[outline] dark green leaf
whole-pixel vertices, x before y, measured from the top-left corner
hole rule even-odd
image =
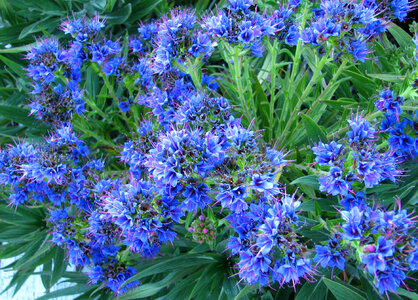
[[[300,183],[303,184],[310,186],[311,186],[316,189],[320,188],[319,187],[319,185],[318,178],[314,175],[310,175],[306,176],[298,178],[290,183],[291,185],[295,185]]]
[[[318,142],[320,140],[325,141],[327,140],[325,131],[317,125],[317,123],[310,117],[304,114],[300,114],[309,138],[314,142]]]
[[[323,281],[325,284],[336,298],[338,300],[366,300],[366,298],[362,295],[363,293],[353,287],[334,281],[324,277]]]

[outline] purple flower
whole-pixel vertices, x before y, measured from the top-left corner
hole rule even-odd
[[[360,39],[357,39],[350,43],[350,44],[347,49],[347,52],[351,53],[355,59],[359,60],[362,62],[364,62],[367,57],[367,55],[369,52],[366,42]]]
[[[121,103],[120,101],[119,108],[120,108],[122,112],[126,112],[129,111],[129,107],[130,107],[128,102],[124,101],[122,101]]]
[[[329,175],[325,175],[319,178],[318,180],[320,184],[320,191],[322,192],[326,192],[331,194],[334,196],[339,195],[344,196],[342,197],[347,196],[351,188],[351,186],[342,176],[342,169],[338,167],[332,167],[330,170]]]
[[[392,256],[394,252],[393,249],[393,241],[387,241],[384,236],[380,236],[377,242],[377,247],[375,247],[374,251],[362,257],[362,263],[366,265],[368,272],[374,275],[378,271],[385,271],[386,267],[386,257]]]
[[[345,222],[345,223],[342,227],[344,231],[344,238],[351,241],[352,240],[360,240],[362,237],[363,230],[362,226],[364,221],[363,216],[364,212],[360,211],[358,207],[354,207],[349,211],[342,211],[341,213],[342,217]]]
[[[376,133],[376,130],[370,125],[368,121],[364,119],[358,114],[357,114],[355,118],[355,119],[348,120],[351,130],[349,131],[347,135],[349,139],[350,143],[359,143],[374,139],[375,138],[374,134]]]
[[[342,155],[343,146],[339,144],[334,141],[332,141],[328,144],[324,144],[323,142],[319,142],[319,144],[315,144],[315,147],[312,148],[313,152],[316,156],[315,160],[317,161],[320,166],[333,166],[338,160],[341,153]]]

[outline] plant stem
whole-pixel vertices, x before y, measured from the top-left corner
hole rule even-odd
[[[283,147],[283,141],[287,141],[288,135],[289,137],[289,132],[288,132],[290,128],[293,124],[298,113],[300,109],[301,104],[306,100],[306,98],[311,91],[313,86],[317,81],[320,76],[322,70],[328,60],[327,56],[323,56],[319,62],[317,66],[311,79],[305,89],[294,108],[290,117],[287,121],[285,128],[282,133],[278,143],[280,147]],[[286,100],[290,101],[290,99]]]
[[[269,111],[270,125],[269,127],[270,139],[273,139],[273,127],[274,113],[274,109],[276,98],[275,92],[276,74],[276,70],[277,50],[278,44],[277,39],[274,39],[274,41],[273,45],[270,50],[271,51],[272,59],[271,81],[270,88],[270,103]]]
[[[348,61],[346,60],[348,59],[344,59],[337,70],[334,74],[332,78],[329,82],[327,86],[321,93],[318,97],[318,98],[314,100],[314,101],[309,109],[306,114],[310,114],[309,113],[314,110],[314,108],[324,99],[322,99],[326,94],[331,87],[337,80],[340,75],[344,69]]]

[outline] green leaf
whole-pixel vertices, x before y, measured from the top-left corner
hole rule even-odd
[[[392,82],[403,82],[406,78],[406,76],[390,74],[369,74],[365,73],[370,77],[375,78],[380,80]]]
[[[269,124],[269,114],[270,106],[269,101],[257,77],[255,73],[253,71],[252,75],[253,79],[252,78],[254,92],[254,96],[253,97],[255,101],[255,104],[257,108],[257,118],[262,122],[263,126],[263,127],[267,127]]]
[[[362,290],[364,290],[367,296],[367,299],[370,300],[380,300],[381,298],[377,292],[376,288],[374,286],[364,274],[364,272],[360,277],[360,278],[362,285]]]
[[[80,294],[90,290],[92,290],[96,287],[88,285],[85,281],[83,284],[73,286],[54,291],[47,294],[41,297],[37,298],[37,300],[43,300],[57,298],[65,296],[74,295]]]
[[[327,140],[325,131],[319,127],[315,121],[310,117],[309,116],[304,114],[300,114],[309,138],[314,142],[316,142],[320,140],[325,141]]]
[[[50,260],[44,264],[43,267],[41,277],[41,279],[44,287],[48,292],[51,286],[51,280],[52,260]]]
[[[105,23],[109,26],[124,23],[130,16],[132,12],[132,6],[129,2],[128,4],[121,8],[110,14],[106,15],[107,22]]]
[[[353,99],[351,98],[340,98],[336,100],[324,100],[320,102],[326,103],[326,104],[337,108],[341,106],[352,105],[359,105],[359,103]]]
[[[44,22],[50,18],[50,16],[47,17],[29,25],[22,29],[22,30],[18,38],[19,39],[21,39],[32,33],[40,31],[39,26],[44,23]]]
[[[318,178],[314,175],[310,175],[306,176],[298,178],[290,183],[292,185],[300,184],[304,184],[312,187],[316,189],[320,188],[319,187],[319,185]]]
[[[327,288],[323,282],[322,283],[322,279],[321,279],[314,283],[307,282],[303,285],[301,289],[297,292],[295,299],[296,300],[321,300],[325,298],[327,294]]]
[[[240,291],[236,296],[234,299],[234,300],[238,300],[245,296],[249,293],[250,293],[250,287],[251,289],[250,285],[244,285],[246,286],[242,289]]]
[[[27,115],[30,112],[21,108],[3,105],[0,105],[0,116],[2,116],[7,119],[26,126],[31,128],[35,128],[43,132],[47,132],[47,127],[46,127],[32,116]]]
[[[204,265],[212,263],[215,261],[213,257],[207,255],[195,254],[187,254],[164,260],[155,264],[136,274],[125,282],[124,285],[135,280],[139,280],[145,277],[156,274],[177,269],[181,270],[187,267],[198,265]]]
[[[362,292],[358,290],[353,287],[342,284],[324,277],[323,281],[325,284],[336,298],[338,300],[366,300],[366,299],[362,294]]]
[[[413,44],[411,36],[401,28],[393,23],[390,23],[389,27],[389,31],[390,33],[402,48],[407,48],[413,46]]]
[[[36,44],[34,43],[31,44],[23,46],[13,47],[12,48],[0,49],[0,53],[16,53],[27,52],[30,48],[32,46]]]
[[[25,72],[22,66],[21,65],[6,57],[2,55],[0,55],[0,60],[15,73],[21,78],[25,78]]]
[[[61,278],[65,271],[67,267],[67,262],[65,258],[65,250],[61,249],[62,248],[57,248],[54,259],[54,263],[51,280],[51,285],[53,285],[58,282],[59,279]]]
[[[167,275],[161,280],[156,282],[148,283],[139,286],[134,289],[127,294],[118,298],[121,300],[137,299],[140,298],[150,297],[158,293],[162,289],[167,286],[176,282],[177,281],[189,272],[189,270],[181,272],[172,272]]]
[[[407,297],[412,300],[418,300],[418,294],[413,292],[408,291],[402,288],[398,288],[396,292],[397,292],[397,294]]]

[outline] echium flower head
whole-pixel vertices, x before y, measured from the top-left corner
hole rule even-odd
[[[321,192],[325,192],[334,195],[332,196],[340,195],[343,197],[348,195],[351,188],[351,184],[343,177],[343,170],[339,167],[332,167],[329,172],[329,175],[325,175],[319,178],[318,180],[320,184],[320,188],[319,188]]]
[[[221,11],[217,11],[217,15],[209,15],[203,18],[203,22],[201,23],[201,27],[205,30],[207,31],[213,36],[221,38],[223,37],[227,37],[232,27],[232,20],[227,16],[225,12]]]
[[[45,54],[51,54],[57,59],[59,59],[63,52],[60,50],[60,46],[57,39],[53,37],[49,38],[45,38],[37,41],[36,46],[30,48],[28,52],[25,56],[25,58],[31,61],[35,61],[40,62],[45,61],[49,66],[48,61],[53,62],[52,60],[44,61],[49,58],[52,58]]]
[[[404,21],[405,18],[410,10],[409,0],[392,0],[390,3],[391,8],[393,9],[393,13],[395,17],[397,17],[400,21]]]
[[[320,141],[319,144],[315,144],[315,147],[312,148],[313,153],[316,155],[315,161],[321,166],[332,166],[336,164],[339,160],[344,148],[343,149],[343,145],[339,144],[334,141],[332,141],[328,144],[324,144],[324,143]]]
[[[340,14],[345,11],[344,10],[345,2],[347,1],[335,0],[322,0],[320,4],[320,8],[323,12],[323,13],[327,14],[331,16],[335,16]]]
[[[392,240],[386,240],[386,237],[380,236],[377,241],[377,245],[374,247],[368,247],[365,251],[369,253],[362,257],[362,263],[366,265],[368,272],[373,275],[378,271],[385,271],[387,267],[386,263],[386,259],[392,256],[394,252],[393,248],[395,244]]]
[[[288,160],[286,160],[284,159],[287,153],[285,153],[281,151],[279,151],[273,148],[267,148],[266,155],[266,159],[274,166],[280,169],[280,168],[285,166],[288,164]]]
[[[361,115],[357,113],[355,117],[355,119],[352,115],[352,119],[348,121],[349,125],[351,129],[348,133],[347,135],[350,143],[361,143],[369,141],[374,139],[375,137],[376,129],[371,126],[368,121],[364,119]]]
[[[228,0],[228,9],[231,11],[235,13],[239,13],[240,12],[246,15],[250,13],[250,11],[249,9],[252,4],[255,1],[253,0]]]
[[[360,211],[358,207],[354,207],[349,211],[342,211],[341,213],[342,217],[345,222],[345,223],[342,227],[344,231],[344,238],[349,241],[354,240],[359,240],[362,238],[363,234],[363,225],[365,221],[363,217],[364,212]]]
[[[368,50],[366,41],[359,38],[357,39],[352,41],[347,48],[347,52],[351,53],[352,55],[355,59],[360,61],[363,62],[367,59],[367,56],[370,51]]]
[[[336,267],[341,270],[344,270],[345,266],[346,257],[348,256],[348,250],[342,247],[340,243],[341,237],[335,236],[328,241],[328,245],[324,246],[320,245],[315,245],[316,255],[314,261],[321,265],[322,268],[326,268],[330,267],[332,268]]]

